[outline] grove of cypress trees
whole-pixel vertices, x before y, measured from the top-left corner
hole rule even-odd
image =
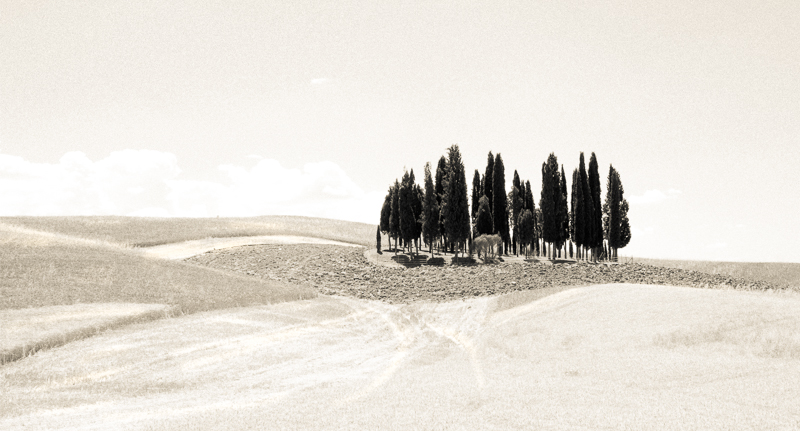
[[[503,248],[503,253],[507,255],[507,248],[509,241],[509,234],[508,217],[506,213],[507,199],[505,188],[504,164],[501,156],[499,152],[495,158],[494,166],[494,170],[492,174],[492,194],[493,202],[492,206],[494,227],[494,233],[498,233],[501,237],[504,243]]]
[[[483,191],[481,187],[481,180],[479,171],[475,168],[472,185],[471,208],[471,216],[474,221],[477,212],[480,198],[483,194]]]
[[[603,215],[602,208],[600,182],[598,163],[594,151],[590,158],[587,181],[588,183],[588,195],[584,190],[584,195],[587,208],[587,228],[588,238],[586,238],[587,246],[592,249],[592,259],[596,262],[597,258],[601,251],[600,249],[603,245],[603,225],[602,221]]]
[[[487,166],[485,171],[484,180],[484,195],[488,197],[491,213],[494,215],[493,209],[494,207],[493,192],[494,188],[493,187],[494,157],[491,151],[488,154],[487,162]]]
[[[556,243],[559,239],[559,227],[558,210],[561,193],[559,180],[558,163],[555,155],[552,152],[548,157],[547,161],[542,165],[542,188],[540,201],[541,219],[541,237],[544,242],[549,243]],[[552,259],[555,260],[555,254],[552,254]],[[547,248],[543,247],[546,253]]]
[[[470,232],[470,217],[468,205],[467,188],[464,167],[458,146],[454,144],[448,150],[448,159],[447,164],[449,169],[445,192],[442,205],[441,213],[445,227],[445,231],[448,241],[454,245],[456,256],[461,245],[469,238]]]
[[[424,183],[425,187],[423,203],[422,220],[423,220],[422,231],[423,240],[429,245],[430,249],[431,257],[433,257],[433,244],[440,235],[440,226],[438,200],[436,194],[431,174],[431,164],[427,163],[424,170]]]
[[[394,184],[391,189],[392,191],[392,200],[390,218],[390,238],[395,238],[395,254],[397,253],[398,245],[398,239],[400,236],[400,213],[399,196],[400,186],[398,180],[396,179]]]

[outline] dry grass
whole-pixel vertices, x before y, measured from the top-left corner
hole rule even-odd
[[[68,217],[0,217],[1,223],[84,238],[104,241],[134,247],[143,247],[213,237],[227,237],[273,235],[288,235],[305,236],[352,243],[372,247],[375,241],[375,225],[361,223],[300,216],[265,216],[245,218],[149,218],[110,216],[72,216]]]
[[[156,304],[79,304],[8,310],[0,310],[0,322],[4,322],[0,329],[0,365],[28,356],[40,350],[58,346],[99,333],[106,330],[135,322],[150,320],[167,316],[172,312],[167,306]]]
[[[643,258],[625,258],[636,262],[656,266],[682,269],[714,274],[718,274],[747,279],[765,281],[788,287],[800,288],[800,263],[739,262],[691,261],[651,259]]]
[[[0,229],[0,309],[13,309],[82,303],[103,303],[116,302],[172,305],[180,313],[282,301],[313,297],[315,293],[309,288],[264,281],[183,263],[146,258],[133,251],[114,246]]]
[[[606,285],[570,289],[543,298],[514,294],[507,299],[479,298],[443,303],[392,304],[327,297],[268,306],[214,311],[127,327],[54,349],[0,368],[0,428],[63,429],[455,429],[719,429],[796,429],[800,424],[800,361],[796,356],[800,323],[799,294],[731,291],[661,286]]]

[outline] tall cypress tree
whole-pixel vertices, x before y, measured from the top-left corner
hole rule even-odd
[[[621,186],[617,172],[611,164],[607,181],[606,201],[603,208],[604,212],[603,222],[604,226],[604,231],[611,254],[612,261],[617,259],[617,249],[620,243],[620,232],[621,220],[620,215],[621,193]]]
[[[559,214],[560,219],[559,230],[560,236],[559,247],[564,247],[565,251],[565,258],[566,256],[566,244],[569,238],[569,209],[568,204],[567,183],[563,165],[562,165],[559,177],[561,194],[559,202],[560,207]]]
[[[430,248],[431,257],[433,257],[433,244],[439,236],[439,225],[440,227],[438,202],[431,174],[431,164],[427,163],[424,170],[424,178],[425,192],[423,202],[422,221],[423,219],[422,234],[423,238]]]
[[[571,212],[571,237],[577,248],[577,258],[580,260],[581,247],[585,244],[585,226],[584,221],[585,217],[583,191],[579,170],[577,168],[573,171],[572,182],[572,192],[571,201],[572,205]]]
[[[420,243],[420,239],[422,232],[422,206],[424,199],[424,193],[422,189],[418,184],[414,184],[414,198],[415,196],[414,202],[415,230],[414,237],[415,243],[417,250],[417,254],[419,254]]]
[[[588,225],[587,231],[591,237],[587,239],[587,246],[592,248],[592,258],[595,262],[601,251],[600,249],[603,245],[603,228],[602,219],[603,215],[602,208],[600,182],[598,163],[594,151],[590,158],[588,173],[588,193],[584,192],[587,206],[591,206],[591,211],[587,211],[588,217],[587,225]]]
[[[481,180],[479,171],[475,168],[472,185],[471,208],[471,216],[474,221],[478,209],[480,197],[483,195],[483,191],[481,187]]]
[[[560,175],[558,169],[558,163],[555,154],[551,153],[546,161],[542,166],[542,189],[540,201],[541,219],[541,237],[544,242],[553,244],[558,242],[559,238],[559,226],[558,211],[561,193],[560,188]],[[555,253],[550,257],[555,260]],[[551,252],[554,247],[550,247]]]
[[[443,198],[445,193],[447,178],[449,170],[447,164],[447,160],[445,156],[441,156],[438,162],[435,177],[435,190],[437,197],[437,201],[438,207],[441,212]],[[440,214],[439,238],[443,238],[445,234],[444,229],[443,219]]]
[[[595,226],[592,224],[595,217],[593,199],[585,167],[584,155],[581,151],[580,156],[578,172],[580,179],[580,185],[583,201],[582,206],[583,214],[582,221],[583,225],[582,246],[587,249],[594,248],[597,241],[594,230]],[[602,243],[602,236],[600,241]]]
[[[397,253],[398,245],[398,239],[400,236],[400,210],[399,199],[400,185],[397,179],[392,187],[392,200],[390,218],[390,237],[395,239],[395,254]]]
[[[524,195],[523,186],[521,182],[517,171],[515,169],[512,181],[512,211],[513,233],[513,251],[516,256],[517,254],[517,244],[520,240],[520,233],[518,225],[519,217],[522,211],[524,204]]]
[[[454,144],[448,150],[448,159],[447,163],[449,170],[443,202],[442,209],[442,218],[444,219],[445,231],[448,241],[454,245],[454,249],[457,256],[460,245],[464,244],[469,237],[470,231],[470,219],[467,194],[467,188],[464,167],[458,146]]]
[[[494,231],[500,235],[504,243],[504,253],[507,254],[507,247],[510,241],[509,235],[508,216],[506,211],[507,205],[507,198],[505,190],[505,184],[504,165],[501,155],[498,153],[495,158],[494,169],[492,176],[493,189],[492,193],[494,202],[492,206],[494,227]]]
[[[531,186],[530,181],[526,181],[525,186],[526,191],[525,198],[526,203],[526,208],[530,210],[532,214],[533,226],[533,231],[532,242],[534,246],[534,251],[538,250],[539,228],[539,221],[537,217],[538,211],[535,206],[533,195],[533,192]]]
[[[485,171],[484,180],[484,195],[486,195],[489,201],[490,209],[494,215],[493,209],[494,207],[493,192],[494,188],[493,183],[494,161],[495,159],[491,151],[488,154],[487,162],[487,166]]]

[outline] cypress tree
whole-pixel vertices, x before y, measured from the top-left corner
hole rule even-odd
[[[484,180],[484,194],[489,199],[490,210],[494,216],[493,208],[494,208],[493,192],[494,188],[493,184],[494,162],[495,159],[491,151],[488,154],[487,162],[487,166],[485,171]]]
[[[581,151],[580,156],[578,172],[579,176],[581,193],[583,201],[581,207],[583,214],[582,220],[583,226],[582,242],[581,244],[585,249],[594,248],[596,241],[592,223],[594,219],[594,206],[588,179],[585,167],[584,155]]]
[[[420,239],[422,232],[422,221],[423,223],[422,214],[422,206],[424,199],[424,193],[421,187],[417,184],[414,185],[415,193],[414,205],[415,225],[415,234],[414,239],[417,250],[417,254],[419,254],[420,244]]]
[[[488,199],[484,194],[479,201],[479,206],[476,218],[476,231],[478,236],[483,235],[491,235],[493,227],[492,216]]]
[[[585,226],[584,222],[585,218],[583,190],[579,171],[577,168],[573,171],[572,184],[572,194],[571,201],[572,205],[571,212],[571,237],[576,246],[577,256],[580,260],[581,252],[581,248],[585,243]]]
[[[392,188],[392,201],[390,217],[390,237],[395,239],[395,254],[397,253],[398,245],[398,239],[400,236],[400,215],[399,194],[400,186],[397,178]]]
[[[513,236],[513,251],[516,256],[517,254],[517,244],[520,240],[520,233],[517,224],[524,205],[524,195],[523,186],[521,182],[517,171],[515,169],[512,184],[512,192],[511,196],[512,206]]]
[[[384,234],[388,234],[390,230],[391,203],[392,201],[392,187],[390,187],[385,198],[381,211],[379,228]]]
[[[526,191],[526,195],[525,199],[527,203],[526,206],[531,212],[532,214],[533,236],[531,241],[534,248],[534,252],[538,251],[538,242],[540,233],[539,225],[540,221],[539,210],[535,206],[532,189],[531,186],[530,181],[526,181],[525,186]]]
[[[416,221],[414,215],[413,203],[415,191],[412,178],[406,170],[403,176],[400,185],[399,199],[400,221],[400,233],[405,245],[408,245],[413,239],[416,232]]]
[[[464,167],[458,146],[454,144],[448,150],[448,159],[447,164],[449,168],[448,177],[442,207],[442,218],[444,219],[445,233],[449,242],[454,245],[454,249],[457,256],[460,246],[464,244],[470,233],[470,219],[467,194],[467,188]]]
[[[597,256],[601,251],[600,249],[603,245],[603,225],[602,221],[603,215],[599,171],[598,164],[594,151],[590,158],[587,181],[588,183],[588,193],[584,190],[584,195],[587,208],[587,230],[589,237],[587,240],[587,246],[593,249],[592,255],[593,260],[597,261]]]
[[[438,200],[436,194],[431,174],[431,166],[429,162],[425,165],[424,176],[425,191],[423,203],[422,221],[423,219],[422,234],[423,238],[430,248],[431,257],[433,257],[433,244],[439,236],[440,228]]]
[[[525,193],[526,209],[531,210],[533,214],[535,220],[535,205],[534,201],[532,188],[530,182],[531,181],[526,181],[525,186]]]
[[[631,233],[629,220],[627,214],[629,207],[627,201],[623,197],[620,206],[620,239],[619,243],[618,248],[623,248],[629,244],[631,237]],[[622,193],[619,195],[622,196]],[[621,187],[621,180],[620,185]]]
[[[617,249],[620,243],[620,231],[621,223],[620,218],[621,190],[621,186],[618,175],[613,166],[610,166],[607,182],[606,200],[603,209],[604,211],[603,224],[605,236],[607,240],[612,260],[616,260],[617,254]]]
[[[558,210],[561,193],[559,180],[558,163],[555,154],[551,153],[546,161],[542,166],[542,189],[540,201],[541,219],[541,237],[544,242],[551,243],[556,243],[559,239],[559,229]],[[552,259],[555,260],[555,254],[552,254]],[[546,253],[547,248],[543,247]]]
[[[437,197],[437,201],[438,207],[441,212],[443,198],[445,193],[447,178],[449,169],[448,168],[445,156],[441,156],[438,162],[435,177],[435,190]],[[444,221],[440,214],[440,221],[438,237],[442,239],[445,234],[444,229]]]
[[[477,212],[479,204],[479,198],[483,195],[483,191],[481,187],[481,180],[479,171],[475,168],[472,185],[471,208],[471,216],[473,220],[475,219]]]
[[[564,248],[564,257],[566,258],[566,244],[569,237],[569,216],[568,199],[566,179],[563,166],[562,164],[559,179],[560,193],[559,202],[559,249],[559,253],[562,246]]]
[[[492,174],[492,182],[493,186],[492,194],[493,202],[492,206],[494,227],[494,232],[500,235],[504,243],[503,248],[503,253],[507,254],[506,249],[510,239],[509,234],[508,218],[506,210],[507,204],[507,198],[505,190],[505,185],[504,164],[501,156],[499,152],[495,158],[494,166],[494,170]]]
[[[376,231],[376,247],[378,254],[381,254],[381,231],[380,226],[377,226]]]
[[[533,214],[530,209],[524,209],[521,213],[518,221],[520,238],[520,246],[525,245],[525,257],[528,258],[530,246],[533,240],[534,232],[534,225]]]

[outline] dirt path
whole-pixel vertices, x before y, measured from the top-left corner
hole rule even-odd
[[[139,249],[144,255],[156,258],[175,260],[179,260],[214,250],[250,245],[269,244],[317,244],[336,245],[352,247],[364,247],[360,245],[309,237],[280,235],[270,235],[266,236],[231,237],[223,238],[210,238],[167,244]]]

